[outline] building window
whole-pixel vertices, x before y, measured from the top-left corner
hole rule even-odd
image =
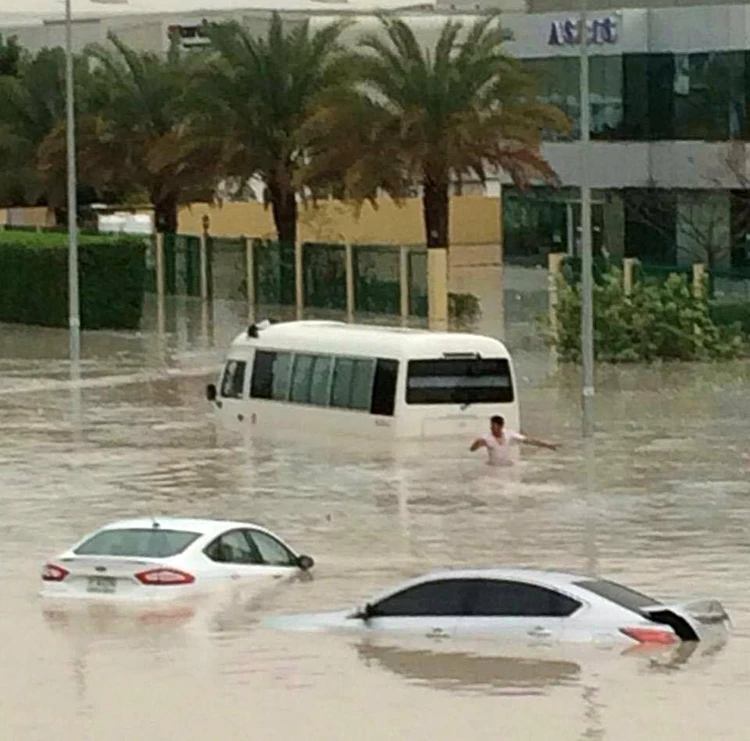
[[[524,60],[524,66],[537,80],[537,101],[554,105],[567,115],[571,123],[571,130],[566,134],[548,132],[544,134],[545,140],[568,140],[578,138],[579,126],[580,96],[580,67],[577,57],[556,57],[550,58]]]
[[[676,54],[673,89],[674,101],[674,131],[676,139],[717,141],[740,137],[745,128],[744,52]]]
[[[623,110],[623,69],[622,56],[598,56],[590,58],[590,134],[592,139],[610,140],[622,138]]]

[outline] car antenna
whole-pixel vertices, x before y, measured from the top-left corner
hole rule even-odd
[[[154,529],[158,529],[160,527],[160,523],[157,521],[156,517],[152,512],[151,514],[152,526]]]

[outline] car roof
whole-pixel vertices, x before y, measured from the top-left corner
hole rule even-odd
[[[105,525],[98,529],[97,533],[102,530],[152,528],[156,522],[161,529],[181,530],[199,533],[208,536],[217,535],[234,528],[252,528],[268,532],[267,528],[249,521],[238,521],[165,516],[154,516],[119,520]]]
[[[449,578],[454,579],[504,579],[538,581],[557,586],[568,585],[590,577],[578,573],[520,567],[511,567],[507,568],[468,568],[444,569],[430,572],[416,579],[420,581],[431,581]]]
[[[524,581],[529,583],[543,585],[564,590],[571,590],[578,591],[577,582],[598,577],[592,577],[576,573],[517,567],[510,568],[469,568],[443,569],[430,572],[401,583],[379,594],[375,599],[379,600],[401,591],[406,588],[433,581],[448,579],[486,579]]]

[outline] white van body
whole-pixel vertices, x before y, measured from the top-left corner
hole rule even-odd
[[[219,416],[252,429],[291,429],[316,434],[332,434],[392,439],[444,437],[488,432],[490,415],[503,415],[509,428],[519,430],[519,408],[512,360],[503,342],[481,335],[307,320],[270,324],[266,322],[251,326],[233,341],[216,386],[210,384],[206,393]]]

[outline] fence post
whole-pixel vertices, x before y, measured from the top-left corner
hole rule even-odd
[[[623,263],[623,288],[625,296],[629,296],[631,295],[634,283],[634,272],[635,266],[638,261],[637,258],[624,258]]]
[[[355,305],[355,290],[354,273],[353,246],[349,243],[345,243],[345,262],[346,296],[346,300],[347,322],[353,323],[354,319]]]
[[[208,236],[210,221],[208,215],[204,215],[202,221],[202,230],[200,238],[200,296],[202,303],[208,300]]]
[[[303,271],[303,244],[297,240],[295,243],[295,293],[296,315],[297,320],[302,320],[304,313],[304,294]]]
[[[252,238],[245,238],[246,284],[246,294],[248,306],[248,322],[252,324],[255,320],[255,310],[256,300],[255,283],[254,260],[254,244]]]
[[[559,301],[559,290],[558,283],[559,277],[562,273],[562,265],[567,253],[558,252],[548,254],[548,308],[550,328],[554,338],[557,339],[557,308]]]
[[[705,286],[705,277],[706,275],[705,264],[700,263],[696,263],[692,265],[693,285],[693,291],[695,296],[700,296],[703,294]]]
[[[408,264],[409,248],[401,245],[399,255],[399,275],[400,297],[400,312],[402,325],[408,324],[410,306],[409,305],[410,293]]]
[[[156,281],[157,309],[157,330],[160,335],[163,335],[165,331],[165,308],[164,304],[165,298],[164,242],[164,234],[157,232],[155,236],[155,253]]]

